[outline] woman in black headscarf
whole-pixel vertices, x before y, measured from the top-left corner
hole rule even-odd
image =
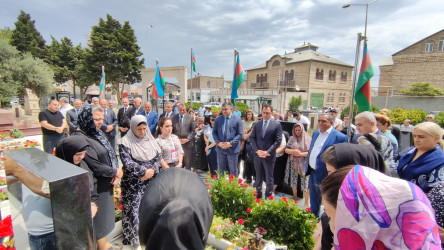
[[[322,153],[322,160],[325,162],[327,169],[329,175],[339,169],[352,165],[352,166],[359,165],[370,167],[382,173],[385,173],[386,167],[382,155],[376,151],[374,147],[370,145],[361,145],[346,143],[338,143],[328,148]],[[321,244],[321,249],[331,249],[333,242],[333,234],[330,228],[329,219],[325,212],[321,216],[322,236],[316,244],[319,248],[319,244]]]
[[[93,173],[97,180],[97,191],[98,197],[96,202],[98,209],[93,221],[94,225],[94,230],[98,245],[98,250],[104,250],[114,246],[106,241],[106,236],[113,230],[115,223],[114,201],[113,192],[113,185],[117,185],[123,174],[122,169],[118,168],[118,164],[115,151],[99,127],[103,124],[104,110],[99,107],[85,107],[79,115],[79,119],[78,124],[80,129],[73,133],[72,137],[83,137],[88,143],[87,152],[84,160]]]
[[[130,125],[130,129],[124,137],[119,142],[119,148],[120,156],[123,166],[124,175],[121,183],[122,193],[123,217],[122,216],[123,239],[122,243],[125,245],[131,245],[132,249],[137,249],[140,245],[138,237],[138,211],[141,198],[146,187],[155,174],[159,173],[159,168],[163,160],[161,148],[153,137],[149,130],[146,117],[142,115],[136,115],[131,118]]]
[[[150,184],[145,191],[140,204],[139,215],[140,222],[139,227],[139,231],[140,243],[146,246],[146,249],[166,250],[173,249],[192,249],[197,250],[204,249],[206,244],[213,217],[213,211],[210,197],[204,183],[200,179],[196,174],[181,168],[169,168],[158,175]]]

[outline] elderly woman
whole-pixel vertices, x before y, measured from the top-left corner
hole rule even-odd
[[[444,141],[442,140],[443,132],[439,125],[431,122],[424,122],[415,126],[413,130],[414,146],[408,149],[404,155],[400,158],[397,170],[399,177],[405,180],[413,182],[417,185],[426,193],[427,193],[435,186],[444,180],[444,154],[443,149],[444,145]]]
[[[162,155],[163,159],[162,166],[165,169],[171,167],[182,167],[183,158],[184,152],[180,143],[178,136],[172,133],[172,122],[170,118],[164,117],[159,120],[157,131],[156,133],[157,137],[156,139],[162,151]]]
[[[80,130],[75,131],[71,136],[82,136],[88,143],[87,152],[84,161],[85,161],[97,180],[97,195],[98,197],[96,202],[98,210],[93,220],[94,228],[99,250],[108,249],[114,246],[106,241],[106,236],[113,230],[115,215],[114,208],[113,185],[117,185],[123,174],[122,169],[118,168],[118,163],[114,149],[100,129],[103,123],[104,113],[103,109],[97,106],[91,107],[85,107],[79,115],[78,123]]]
[[[441,249],[441,243],[433,211],[427,198],[421,189],[409,182],[388,176],[370,168],[357,165],[339,169],[324,179],[321,185],[322,198],[325,211],[330,219],[330,227],[334,234],[334,243],[335,249]]]
[[[303,192],[304,200],[305,207],[309,207],[309,199],[308,178],[305,174],[305,169],[309,147],[310,147],[311,139],[307,132],[306,132],[302,123],[296,123],[293,128],[292,135],[289,140],[285,152],[290,155],[290,164],[287,164],[285,171],[285,182],[291,186],[293,193],[293,199],[297,201],[297,186],[298,176],[300,176],[301,182],[301,188]]]
[[[130,125],[130,129],[126,135],[119,141],[119,148],[120,156],[123,166],[124,175],[121,183],[122,193],[123,217],[122,216],[123,238],[122,244],[126,245],[130,245],[134,250],[140,246],[138,234],[138,228],[139,222],[138,211],[141,198],[151,178],[159,172],[159,167],[163,159],[161,150],[158,144],[149,131],[147,123],[146,117],[142,115],[136,115],[131,118]]]

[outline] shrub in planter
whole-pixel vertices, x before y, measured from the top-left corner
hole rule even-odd
[[[231,175],[230,176],[224,175],[215,175],[206,179],[207,187],[211,196],[214,213],[217,216],[225,218],[229,218],[234,221],[238,220],[240,218],[247,218],[247,208],[251,207],[254,203],[255,191],[247,188],[248,184],[242,183],[242,179],[238,179]]]
[[[8,194],[7,190],[4,190],[0,189],[0,201],[8,200]]]
[[[239,248],[243,248],[248,246],[248,242],[249,236],[248,234],[244,232],[244,220],[240,219],[234,222],[233,222],[228,219],[224,219],[220,217],[215,216],[213,219],[212,225],[210,229],[210,233],[214,235],[216,239],[224,239],[230,242],[235,244]]]
[[[435,122],[436,122],[442,127],[444,127],[444,112],[441,112],[437,114],[435,118]]]
[[[314,215],[308,210],[301,210],[297,208],[297,202],[293,201],[288,201],[285,197],[281,198],[277,198],[270,196],[268,200],[260,199],[256,199],[256,203],[252,207],[248,209],[249,213],[249,217],[246,221],[246,227],[251,231],[260,227],[264,228],[268,233],[265,237],[265,239],[271,240],[280,244],[287,245],[289,249],[312,249],[314,245],[312,237],[313,232],[316,226],[317,221]]]

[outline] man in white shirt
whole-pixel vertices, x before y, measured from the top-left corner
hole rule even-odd
[[[72,108],[73,110],[73,106],[69,104],[68,98],[64,97],[62,97],[59,99],[59,103],[61,107],[60,106],[60,111],[66,120],[66,115],[67,111],[71,110]]]
[[[334,117],[333,128],[334,128],[339,131],[342,131],[343,127],[342,124],[342,120],[339,118],[337,118],[338,113],[338,109],[334,107],[332,107],[328,109],[328,112]]]
[[[318,126],[319,130],[316,130],[313,134],[311,143],[307,158],[306,173],[310,175],[309,177],[310,205],[311,212],[317,217],[319,216],[321,201],[321,195],[319,187],[321,183],[328,175],[325,163],[322,161],[321,156],[325,149],[337,143],[346,142],[348,137],[332,127],[334,118],[330,114],[324,113],[319,116],[318,121]]]
[[[299,112],[296,112],[292,115],[294,115],[294,119],[292,120],[293,122],[307,124],[307,128],[306,130],[307,132],[310,128],[310,122],[308,118],[304,116],[303,115],[303,114]]]
[[[205,111],[205,108],[203,103],[201,103],[201,105],[199,109],[198,108],[198,112],[199,116],[203,116]]]

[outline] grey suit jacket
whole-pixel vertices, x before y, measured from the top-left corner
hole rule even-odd
[[[174,115],[171,119],[172,119],[173,129],[173,134],[177,135],[180,139],[185,138],[186,138],[190,141],[182,145],[182,147],[186,147],[188,148],[193,146],[193,142],[195,134],[195,129],[196,125],[194,120],[191,116],[186,113],[185,112],[183,120],[184,118],[182,125],[179,121],[180,115],[178,114]]]
[[[104,119],[101,129],[105,134],[112,137],[116,136],[116,126],[118,122],[117,118],[113,110],[107,108],[104,114]],[[115,127],[110,132],[106,132],[106,129],[108,125],[112,125]]]
[[[77,130],[78,126],[78,116],[76,113],[76,109],[71,109],[67,111],[66,118],[69,128],[69,134],[73,134],[72,133]],[[79,114],[81,111],[80,109]]]

